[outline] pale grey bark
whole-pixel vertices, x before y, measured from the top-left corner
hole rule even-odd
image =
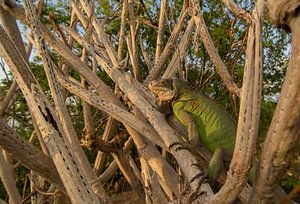
[[[166,145],[166,146],[170,146],[172,144],[180,142],[179,137],[174,137],[177,133],[171,128],[164,119],[163,115],[155,110],[151,104],[143,96],[136,88],[132,86],[131,82],[135,80],[129,77],[129,75],[125,75],[118,70],[110,67],[110,66],[98,51],[79,35],[73,32],[69,29],[65,28],[78,42],[88,49],[91,54],[95,57],[98,63],[114,81],[118,84],[120,88],[126,95],[147,118],[150,123],[161,137]],[[194,181],[191,184],[192,190],[197,191],[198,187],[198,183],[200,178],[193,180],[201,171],[198,167],[193,166],[193,163],[197,161],[194,156],[190,152],[186,150],[179,151],[175,151],[174,146],[171,150],[177,161],[182,168],[189,181],[190,180]],[[209,194],[212,192],[207,184],[204,184],[200,187]],[[192,168],[187,169],[186,166],[190,166]],[[186,160],[183,158],[190,158],[190,160]]]
[[[16,204],[20,202],[21,200],[21,196],[15,184],[15,180],[14,176],[8,167],[8,165],[4,158],[3,154],[3,150],[0,146],[0,177],[3,184],[8,194],[10,203]]]
[[[61,187],[62,190],[63,186],[53,162],[50,157],[39,151],[32,145],[30,144],[24,139],[18,135],[0,118],[0,135],[1,133],[0,141],[0,145],[6,150],[11,153],[16,160],[21,161],[21,163],[29,169],[34,171],[38,173],[45,178]]]
[[[253,18],[249,31],[247,44],[246,59],[244,70],[243,86],[241,94],[240,110],[238,124],[235,148],[226,181],[218,193],[212,198],[211,203],[221,202],[226,203],[232,203],[240,193],[247,182],[248,178],[248,173],[252,165],[258,134],[259,123],[261,104],[262,78],[262,60],[261,27],[261,23],[263,19],[264,1],[257,1],[252,14]]]
[[[15,44],[20,52],[24,58],[28,61],[29,54],[31,51],[31,49],[26,50],[18,27],[15,18],[7,11],[0,6],[0,19],[3,26],[5,30],[8,34],[11,39]],[[1,103],[0,110],[0,116],[4,114],[5,111],[12,99],[16,92],[18,87],[16,82],[14,81],[11,86],[11,87],[8,92],[4,99]]]
[[[50,57],[46,49],[46,45],[43,40],[42,33],[40,29],[40,24],[37,18],[30,1],[25,1],[25,8],[26,14],[32,27],[33,34],[35,37],[36,42],[35,44],[42,59],[44,64],[45,71],[50,89],[56,108],[57,116],[60,120],[61,124],[56,125],[62,125],[62,129],[60,131],[65,140],[67,140],[71,146],[67,147],[66,150],[73,149],[70,151],[77,160],[79,162],[79,166],[77,166],[77,170],[81,171],[86,177],[87,181],[84,180],[80,174],[80,178],[82,179],[83,185],[86,181],[90,183],[92,188],[87,190],[89,192],[94,191],[99,198],[103,197],[105,199],[109,199],[101,184],[94,183],[97,178],[95,174],[93,173],[89,163],[81,147],[76,134],[75,129],[73,125],[67,109],[64,102],[64,98],[62,94],[61,88],[56,80],[54,70],[56,66]],[[97,198],[92,198],[95,200],[89,202],[97,202]],[[86,186],[84,187],[88,188],[91,186]]]
[[[0,47],[2,56],[10,68],[16,79],[26,99],[31,112],[36,120],[39,128],[40,129],[44,140],[51,156],[63,181],[65,187],[68,194],[73,201],[80,201],[81,200],[93,203],[98,203],[98,199],[95,197],[94,192],[87,189],[91,188],[91,184],[84,181],[86,178],[80,176],[77,171],[78,170],[76,158],[71,154],[70,150],[65,147],[70,144],[62,138],[54,127],[46,121],[45,114],[51,114],[58,126],[59,124],[54,112],[50,106],[46,102],[45,96],[37,91],[41,90],[38,86],[31,72],[27,63],[23,59],[1,27]],[[78,192],[78,188],[81,189],[82,194]],[[31,92],[35,90],[35,95]],[[50,112],[46,113],[47,108]]]

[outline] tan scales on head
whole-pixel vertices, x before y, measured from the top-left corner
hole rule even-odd
[[[173,79],[162,79],[160,80],[154,80],[150,82],[149,86],[148,86],[150,90],[160,101],[165,102],[172,101],[176,96],[178,91],[174,90],[173,83]]]

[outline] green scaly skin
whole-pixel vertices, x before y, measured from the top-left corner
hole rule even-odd
[[[208,175],[214,179],[218,177],[222,170],[224,161],[230,161],[234,149],[236,137],[236,124],[225,111],[213,102],[204,96],[191,90],[185,88],[182,82],[176,78],[165,79],[153,81],[149,84],[149,88],[158,99],[162,102],[168,102],[172,103],[172,109],[175,116],[183,125],[187,127],[189,140],[192,146],[194,146],[200,143],[210,151],[213,155],[208,167]],[[252,181],[254,177],[254,170],[252,170],[249,180]]]

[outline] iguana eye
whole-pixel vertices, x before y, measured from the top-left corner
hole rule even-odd
[[[156,84],[154,81],[151,81],[148,86],[150,87]]]

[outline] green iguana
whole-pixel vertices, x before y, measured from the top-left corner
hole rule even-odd
[[[149,84],[150,91],[158,98],[160,102],[168,102],[172,103],[172,109],[175,116],[188,130],[188,137],[190,144],[191,142],[190,148],[199,144],[200,144],[207,148],[213,155],[208,166],[208,175],[214,179],[218,177],[223,168],[223,162],[225,161],[229,162],[231,159],[235,144],[236,136],[236,123],[230,118],[229,114],[224,111],[208,98],[191,90],[184,87],[184,83],[180,80],[176,78],[171,78],[169,79],[165,79],[153,81]],[[254,176],[250,176],[249,180],[253,180],[255,174],[251,173]]]
[[[208,166],[208,175],[214,179],[218,177],[222,170],[224,161],[228,162],[231,160],[234,149],[236,137],[236,124],[229,115],[229,114],[211,100],[204,96],[184,87],[184,83],[180,80],[176,78],[169,79],[165,79],[153,81],[149,84],[149,88],[158,99],[161,102],[165,102],[172,103],[172,110],[175,116],[188,130],[188,137],[191,145],[183,145],[183,149],[186,146],[190,149],[200,144],[207,148],[213,155]],[[279,186],[275,189],[274,198],[277,201],[281,201],[286,195],[283,189]],[[255,177],[256,163],[255,160],[248,176],[248,182],[253,183]],[[289,199],[287,203],[296,203]]]

